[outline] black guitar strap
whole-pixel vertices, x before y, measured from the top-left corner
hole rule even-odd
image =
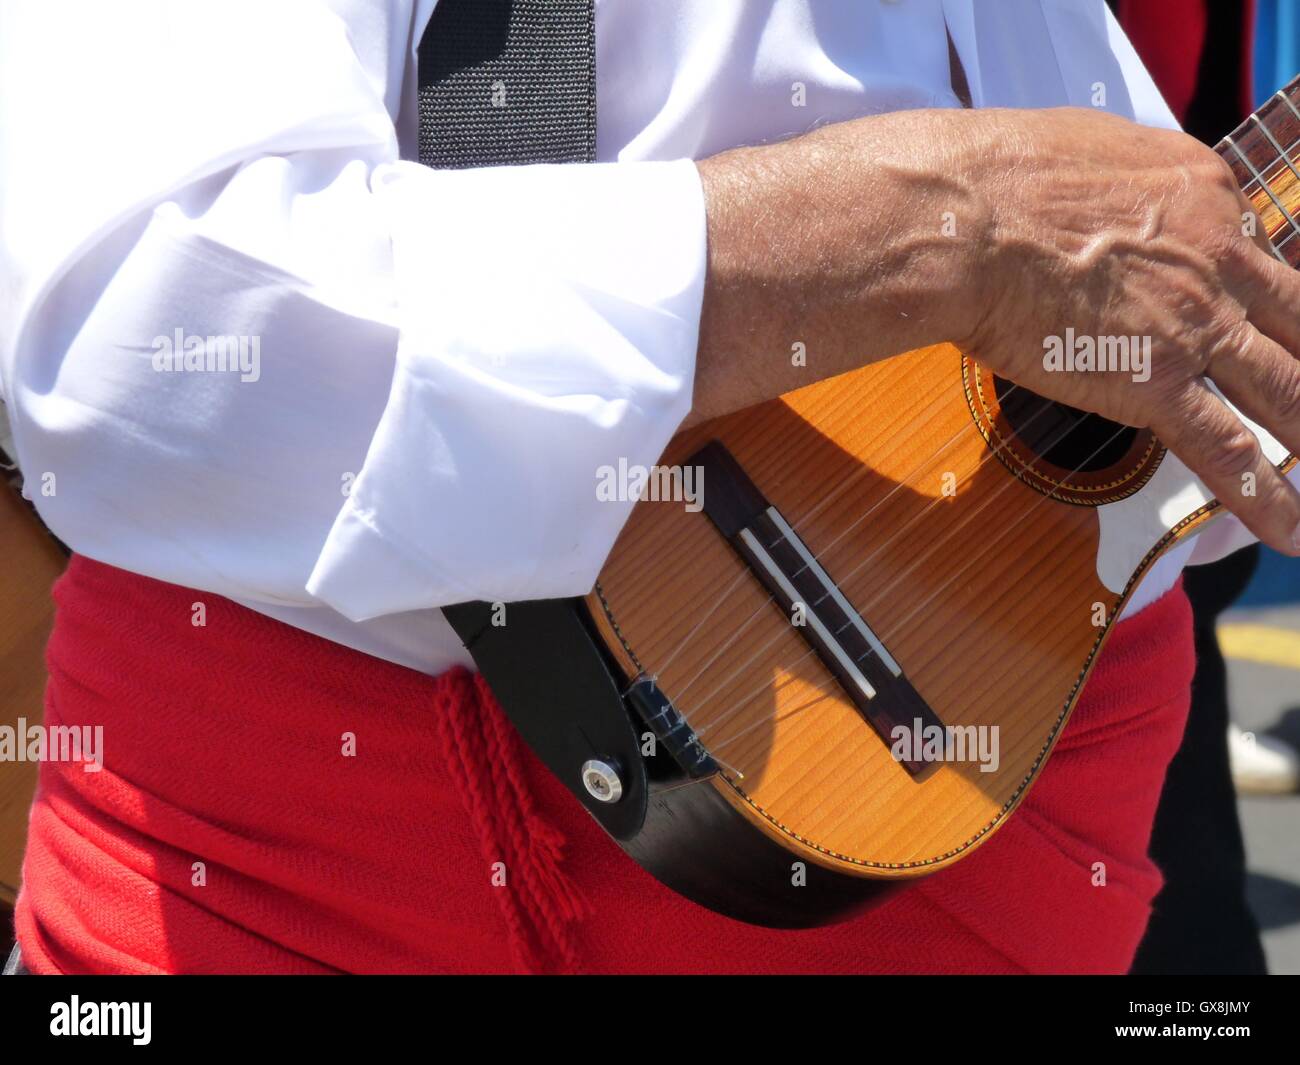
[[[596,114],[594,0],[439,0],[418,50],[419,160],[428,166],[457,168],[527,163],[587,163],[595,160]],[[648,790],[639,734],[603,648],[593,637],[585,605],[578,598],[493,605],[476,601],[445,608],[444,613],[524,740],[614,837],[625,840],[635,836],[644,823]]]
[[[594,10],[592,0],[439,0],[418,49],[419,91],[419,161],[433,167],[474,167],[510,164],[595,162],[596,108]]]
[[[674,786],[677,780],[701,779],[716,769],[686,724],[648,678],[629,687],[595,631],[583,599],[560,599],[501,604],[470,602],[442,609],[522,738],[600,823],[620,842],[632,841],[645,826],[651,774],[657,789]],[[419,159],[428,166],[456,168],[527,163],[593,163],[596,139],[594,0],[439,0],[418,49]],[[955,89],[969,107],[964,75],[950,37],[950,59]],[[643,736],[651,732],[669,758],[643,758]]]
[[[958,52],[949,27],[945,26],[947,38],[951,86],[963,108],[970,109],[973,105],[971,93],[965,68]]]

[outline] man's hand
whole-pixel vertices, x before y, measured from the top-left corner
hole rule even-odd
[[[1227,165],[1214,152],[1181,133],[1149,129],[1099,111],[1063,109],[904,112],[833,125],[781,144],[726,153],[700,163],[709,211],[710,262],[696,383],[696,411],[702,418],[723,413],[894,354],[946,340],[965,348],[1001,375],[1035,392],[1133,426],[1149,426],[1260,539],[1289,554],[1300,554],[1300,496],[1268,462],[1255,438],[1209,386],[1207,380],[1294,453],[1300,445],[1300,275],[1272,257],[1263,238],[1244,236],[1250,208]],[[1078,337],[1150,337],[1150,375],[1045,368],[1045,344],[1069,329]],[[807,368],[790,366],[793,344],[805,344]],[[1254,495],[1242,490],[1253,474]]]

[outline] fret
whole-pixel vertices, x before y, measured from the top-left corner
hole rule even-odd
[[[1281,95],[1294,112],[1300,116],[1300,110],[1295,106],[1294,93],[1300,89],[1300,74],[1295,77],[1276,94]]]
[[[1243,193],[1250,202],[1276,257],[1291,266],[1300,266],[1300,242],[1292,239],[1300,234],[1300,158],[1300,108],[1293,97],[1300,86],[1299,77],[1274,95],[1216,147],[1218,153],[1230,167]]]
[[[1280,160],[1272,145],[1257,127],[1248,121],[1231,134],[1224,142],[1231,140],[1238,157],[1228,160],[1243,190],[1248,194],[1258,182],[1276,168]]]
[[[1293,233],[1287,233],[1281,240],[1273,243],[1276,251],[1281,253],[1283,259],[1289,266],[1294,267],[1300,266],[1300,241],[1292,243]]]
[[[1298,122],[1300,122],[1300,112],[1284,91],[1280,90],[1275,94],[1275,98],[1280,98],[1283,102],[1290,110]]]
[[[1300,173],[1290,159],[1286,150],[1278,142],[1268,128],[1264,120],[1257,111],[1249,117],[1269,141],[1275,150],[1278,156],[1296,179],[1300,182]]]
[[[1300,112],[1285,89],[1275,94],[1256,112],[1231,133],[1231,138],[1246,160],[1225,155],[1221,147],[1220,152],[1232,168],[1244,192],[1249,196],[1257,185],[1269,183],[1286,169],[1300,144]],[[1300,82],[1297,78],[1286,89],[1295,89]]]
[[[1300,268],[1300,240],[1295,240],[1296,233],[1289,231],[1282,235],[1280,239],[1270,241],[1274,254],[1281,258],[1287,265],[1293,268]]]
[[[1282,147],[1268,127],[1267,116],[1261,113],[1262,109],[1250,115],[1248,121],[1252,121],[1268,140],[1296,182],[1300,184],[1300,173],[1292,161],[1287,150]],[[1291,251],[1300,251],[1300,244],[1288,249],[1286,245],[1296,234],[1293,223],[1293,230],[1285,234],[1282,240],[1278,241],[1270,239],[1270,245],[1276,257],[1289,266],[1296,266],[1291,260]],[[1283,96],[1283,100],[1289,105],[1289,101]],[[1271,181],[1268,187],[1271,192]]]
[[[1300,146],[1300,111],[1286,90],[1279,90],[1272,99],[1280,100],[1287,112],[1286,119],[1289,128],[1293,125],[1298,134],[1281,152],[1293,174],[1297,174],[1291,158]],[[1288,246],[1289,240],[1294,234],[1288,233],[1278,244],[1292,267],[1300,267],[1300,242]],[[1296,79],[1287,89],[1293,89],[1300,84],[1300,79]]]
[[[1300,234],[1300,226],[1277,197],[1269,183],[1265,181],[1256,168],[1238,146],[1232,135],[1224,138],[1224,142],[1232,148],[1247,167],[1269,197],[1276,208],[1290,225],[1293,231]],[[1286,262],[1285,258],[1276,246],[1271,245],[1275,254],[1279,260]]]

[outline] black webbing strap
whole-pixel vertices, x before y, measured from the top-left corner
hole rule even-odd
[[[429,166],[451,168],[534,163],[584,163],[594,161],[596,128],[594,0],[439,0],[419,47],[419,160]],[[639,833],[646,815],[648,782],[638,734],[605,651],[593,638],[585,606],[579,598],[503,604],[468,602],[442,610],[523,739],[608,831],[622,841]],[[600,802],[582,785],[582,768],[593,759],[616,769],[623,792],[617,802]]]
[[[973,107],[972,97],[966,72],[952,37],[950,29],[946,27],[951,86],[963,108],[969,109]]]
[[[588,162],[595,160],[596,114],[594,0],[439,0],[419,47],[419,160],[429,166],[458,168],[510,164]]]

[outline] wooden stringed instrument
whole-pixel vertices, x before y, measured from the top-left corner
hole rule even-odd
[[[703,472],[702,509],[644,499],[637,504],[584,607],[586,624],[628,706],[648,769],[639,809],[622,822],[601,813],[626,801],[640,768],[623,759],[543,756],[633,856],[673,888],[724,913],[769,925],[805,925],[832,921],[879,897],[883,888],[942,870],[973,852],[1005,823],[1045,765],[1113,625],[1142,575],[1163,552],[1222,512],[1200,481],[1150,434],[1049,402],[996,377],[969,354],[943,344],[904,354],[691,429],[672,441],[660,465]],[[1281,260],[1300,264],[1299,95],[1294,81],[1219,145]],[[511,704],[532,689],[500,669],[477,626],[459,626],[499,698],[536,750],[547,744]],[[942,737],[932,753],[967,745],[966,758],[929,759],[917,736]],[[1266,455],[1283,471],[1296,460],[1262,431]],[[981,737],[996,734],[997,758],[981,757]]]

